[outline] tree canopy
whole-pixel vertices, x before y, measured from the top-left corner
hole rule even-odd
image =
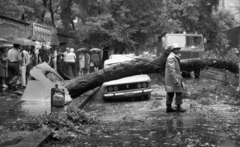
[[[7,0],[9,1],[0,0],[1,4],[1,14],[29,21],[35,21],[48,24],[54,26],[60,31],[67,33],[70,33],[77,36],[79,42],[88,44],[92,46],[103,47],[111,47],[115,49],[115,51],[120,53],[125,50],[129,51],[133,51],[145,46],[153,46],[158,40],[158,36],[166,32],[182,32],[184,31],[194,33],[196,32],[204,35],[208,41],[208,49],[214,49],[221,41],[222,37],[220,33],[222,29],[225,29],[234,26],[232,15],[228,11],[218,9],[219,0],[206,0],[202,1],[196,0]]]

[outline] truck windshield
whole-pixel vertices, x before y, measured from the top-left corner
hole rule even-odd
[[[187,39],[186,46],[186,47],[201,48],[203,48],[203,40],[201,36],[186,36],[186,41]]]
[[[174,44],[174,43],[178,43],[180,46],[184,47],[186,44],[186,36],[182,36],[176,35],[178,36],[168,36],[167,39],[167,45],[170,46]]]
[[[201,36],[168,36],[167,41],[168,45],[171,45],[175,43],[178,43],[180,46],[190,48],[203,48],[203,40]]]

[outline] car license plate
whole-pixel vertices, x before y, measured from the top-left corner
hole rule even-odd
[[[130,96],[134,94],[131,92],[127,92],[129,93],[125,93],[124,96]]]

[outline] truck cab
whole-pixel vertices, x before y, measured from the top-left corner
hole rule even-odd
[[[190,34],[182,33],[178,34],[168,33],[161,37],[160,42],[160,46],[161,50],[162,50],[168,46],[170,46],[175,43],[177,43],[182,47],[180,51],[181,56],[181,60],[201,59],[203,58],[203,54],[205,50],[204,47],[204,38],[202,34]],[[196,78],[198,78],[200,73],[200,68],[195,67],[197,68],[195,69],[194,70],[194,74]],[[188,72],[183,72],[183,76],[185,76],[189,77],[191,71],[186,71]]]

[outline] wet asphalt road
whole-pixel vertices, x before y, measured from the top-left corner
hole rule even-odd
[[[206,109],[206,113],[200,113],[194,109],[190,108],[190,100],[184,100],[184,108],[188,109],[188,113],[178,114],[179,113],[169,114],[165,114],[166,104],[164,87],[154,87],[150,101],[144,101],[140,99],[135,99],[106,102],[102,99],[102,95],[99,91],[95,96],[92,102],[85,107],[85,111],[99,117],[100,123],[113,130],[109,135],[102,135],[95,137],[95,141],[89,140],[89,144],[84,146],[95,146],[93,145],[102,146],[152,146],[156,147],[163,146],[182,146],[184,147],[188,145],[203,146],[233,147],[240,147],[240,134],[239,129],[240,125],[239,120],[229,121],[229,118],[218,115],[215,116],[215,112],[211,113]]]

